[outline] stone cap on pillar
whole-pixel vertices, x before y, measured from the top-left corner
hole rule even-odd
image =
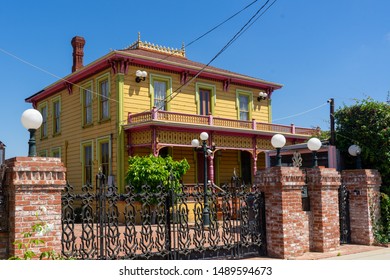
[[[255,180],[255,184],[260,187],[262,186],[273,187],[273,188],[278,187],[285,188],[283,187],[301,188],[305,183],[305,176],[301,169],[297,167],[271,167],[265,169],[259,170],[256,174]]]
[[[340,187],[341,181],[341,176],[339,172],[334,168],[316,167],[314,168],[308,168],[306,169],[307,179],[307,184],[320,185],[332,186],[336,188]]]
[[[7,174],[11,174],[11,176],[6,176],[7,180],[12,182],[13,185],[55,185],[66,186],[66,169],[63,164],[59,158],[47,157],[15,157],[10,159],[6,160],[7,170]]]
[[[372,169],[355,169],[353,170],[343,170],[341,174],[342,176],[343,183],[347,185],[351,185],[364,183],[365,185],[373,187],[382,185],[382,181],[381,176],[378,170]]]

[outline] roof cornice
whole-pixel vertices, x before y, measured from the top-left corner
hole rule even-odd
[[[25,99],[26,102],[33,103],[35,108],[36,103],[45,98],[85,79],[105,69],[112,67],[111,62],[117,60],[125,60],[131,64],[136,64],[175,72],[179,73],[186,72],[191,75],[195,76],[203,68],[199,66],[191,65],[184,63],[188,60],[183,60],[183,63],[166,60],[162,61],[160,58],[150,57],[129,52],[116,50],[111,52],[80,69],[72,73],[31,96]],[[206,67],[199,76],[199,78],[215,79],[223,82],[227,80],[231,83],[251,87],[262,89],[268,89],[271,94],[274,89],[280,89],[283,85],[271,82],[227,71],[213,67]]]

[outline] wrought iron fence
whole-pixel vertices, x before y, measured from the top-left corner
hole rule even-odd
[[[103,175],[98,175],[96,188],[90,185],[83,187],[81,192],[76,192],[73,186],[68,184],[62,196],[62,252],[64,256],[80,259],[179,259],[242,258],[248,256],[258,256],[266,254],[265,237],[265,218],[264,195],[254,187],[242,185],[238,180],[234,180],[218,189],[214,189],[207,194],[210,207],[210,222],[208,226],[203,223],[203,211],[204,195],[202,186],[192,187],[190,192],[184,184],[178,194],[167,190],[166,186],[160,186],[153,188],[147,185],[142,186],[141,192],[137,192],[133,186],[129,186],[124,194],[119,194],[116,186],[105,184],[105,179]]]
[[[8,231],[8,220],[7,201],[7,197],[4,184],[6,165],[1,163],[0,168],[0,232],[4,232]]]
[[[349,192],[346,186],[347,185],[342,184],[339,188],[339,213],[340,235],[340,244],[347,244],[351,243],[350,217],[349,210],[350,212],[349,203]]]

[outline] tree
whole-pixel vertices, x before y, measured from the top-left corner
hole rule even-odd
[[[376,169],[381,173],[383,185],[383,191],[389,194],[390,178],[390,104],[382,102],[375,101],[371,98],[367,98],[362,100],[356,100],[356,104],[338,109],[335,113],[336,129],[336,145],[341,152],[348,158],[348,147],[353,144],[358,144],[361,148],[361,154],[362,164],[364,168],[369,168]]]

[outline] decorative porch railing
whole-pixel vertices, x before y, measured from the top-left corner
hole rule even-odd
[[[150,111],[133,114],[129,113],[127,123],[129,125],[135,125],[155,121],[162,121],[176,123],[194,124],[212,126],[229,128],[233,128],[280,133],[307,135],[313,135],[317,133],[318,129],[298,127],[294,125],[281,125],[262,122],[237,120],[225,118],[215,117],[211,115],[206,116],[165,111],[153,109]]]

